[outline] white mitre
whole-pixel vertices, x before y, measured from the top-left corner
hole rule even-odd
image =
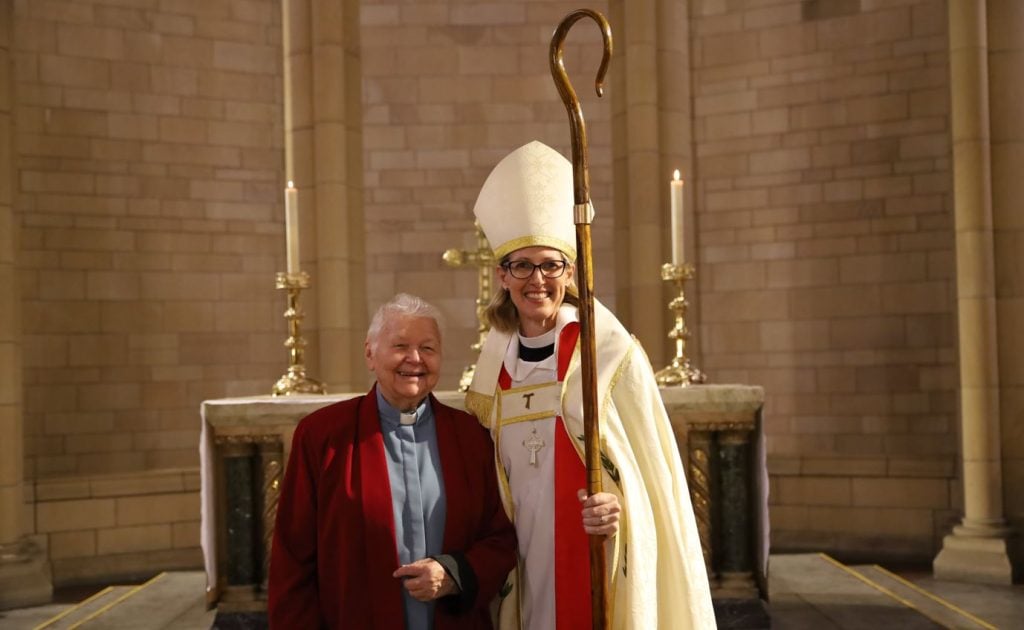
[[[571,163],[557,151],[538,141],[533,141],[510,153],[495,166],[482,187],[474,208],[474,213],[498,260],[518,249],[533,246],[543,246],[561,250],[573,262],[576,257],[576,233],[573,214],[574,202],[573,173]]]

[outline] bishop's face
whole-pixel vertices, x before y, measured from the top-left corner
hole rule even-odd
[[[440,332],[434,319],[427,317],[393,316],[384,323],[375,341],[369,339],[365,345],[365,356],[368,368],[375,374],[380,392],[388,403],[401,411],[411,411],[431,392],[438,382],[441,359],[441,343]]]
[[[559,250],[546,247],[534,246],[516,250],[509,255],[506,263],[498,267],[497,271],[502,287],[508,291],[520,318],[520,332],[527,337],[537,336],[554,328],[558,311],[563,301],[574,272],[574,266],[566,261],[566,256]]]

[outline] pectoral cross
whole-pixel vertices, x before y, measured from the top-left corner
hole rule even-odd
[[[537,465],[537,454],[545,445],[544,441],[537,433],[536,429],[533,429],[531,435],[523,441],[523,446],[530,451],[530,456],[529,465],[536,467]]]

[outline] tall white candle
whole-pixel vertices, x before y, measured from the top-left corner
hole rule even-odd
[[[299,274],[299,231],[297,190],[292,181],[289,181],[285,193],[287,264],[287,274]]]
[[[680,171],[676,169],[670,182],[671,218],[671,231],[672,263],[676,265],[683,264],[684,243],[683,238],[683,181],[681,178]]]
[[[293,139],[294,135],[293,112],[293,89],[291,77],[291,61],[292,47],[290,41],[291,21],[290,16],[292,5],[297,3],[288,0],[281,0],[282,51],[283,55],[282,77],[283,81],[283,109],[285,153],[285,177],[290,181],[294,176],[294,158]]]

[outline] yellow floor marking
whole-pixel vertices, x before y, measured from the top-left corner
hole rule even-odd
[[[918,608],[911,602],[891,591],[883,586],[872,581],[855,570],[841,563],[825,553],[819,553],[819,555],[832,564],[879,591],[911,609],[919,613],[945,628],[949,629],[950,626],[925,611]]]
[[[33,630],[40,630],[49,626],[79,609],[87,604],[113,590],[114,586],[107,586],[107,587],[84,600],[73,606],[69,606],[67,609],[41,624],[34,627]]]
[[[956,606],[950,602],[899,576],[878,565],[873,565],[875,569],[895,580],[923,595],[978,624],[988,630],[998,630],[997,627]]]
[[[131,589],[110,603],[96,611],[87,617],[69,627],[68,630],[75,630],[85,623],[101,615],[113,607],[127,599],[163,577],[167,574],[165,572],[159,574],[150,580]]]

